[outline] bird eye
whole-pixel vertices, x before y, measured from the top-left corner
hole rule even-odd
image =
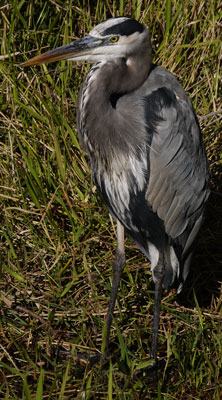
[[[119,39],[119,37],[117,36],[111,36],[113,37],[109,37],[111,38],[109,39],[111,43],[116,43]]]

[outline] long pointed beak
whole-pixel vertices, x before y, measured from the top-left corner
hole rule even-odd
[[[84,56],[88,56],[93,53],[93,50],[99,46],[102,42],[102,40],[98,38],[93,37],[89,35],[79,40],[72,42],[68,44],[49,51],[45,53],[38,55],[23,63],[20,65],[26,67],[30,66],[39,65],[50,62],[61,60],[73,60],[77,59],[78,60],[85,59]]]

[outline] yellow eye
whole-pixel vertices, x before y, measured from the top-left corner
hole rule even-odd
[[[111,36],[113,37],[109,37],[111,38],[109,39],[111,43],[116,43],[119,39],[119,37],[117,36]]]

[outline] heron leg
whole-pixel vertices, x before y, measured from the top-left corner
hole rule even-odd
[[[124,237],[124,228],[122,224],[117,220],[117,246],[115,258],[113,264],[113,280],[111,293],[109,305],[104,328],[103,335],[102,353],[106,357],[108,353],[108,349],[110,332],[111,324],[112,322],[113,312],[115,305],[119,284],[122,272],[124,267],[125,261]]]
[[[136,375],[138,375],[145,372],[145,371],[149,371],[149,374],[152,378],[153,382],[157,389],[158,385],[157,362],[157,343],[159,327],[159,321],[160,309],[162,294],[162,287],[164,271],[164,258],[162,253],[160,252],[158,263],[154,270],[155,289],[154,302],[154,313],[153,326],[152,335],[151,354],[150,358],[153,362],[152,365],[145,368]]]
[[[160,307],[162,295],[162,287],[164,271],[164,263],[163,254],[160,252],[159,260],[157,266],[156,266],[154,271],[155,279],[155,289],[154,306],[154,310],[153,329],[152,334],[151,355],[151,359],[154,360],[154,365],[156,364],[157,360],[157,339],[158,337],[159,323]]]

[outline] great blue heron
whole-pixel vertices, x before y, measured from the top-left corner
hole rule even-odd
[[[110,213],[117,221],[117,249],[113,267],[113,283],[106,323],[105,354],[107,351],[112,317],[120,279],[125,260],[124,245],[124,231],[132,238],[139,248],[151,262],[152,276],[155,284],[154,317],[151,350],[151,358],[155,366],[157,359],[157,340],[162,287],[167,288],[176,283],[179,293],[188,274],[193,250],[193,244],[202,222],[205,205],[209,194],[208,183],[208,165],[197,119],[190,101],[176,78],[168,71],[162,67],[152,64],[152,53],[149,32],[145,26],[130,18],[120,17],[109,19],[95,27],[86,37],[26,61],[23,66],[31,66],[63,59],[76,61],[83,60],[95,62],[84,81],[78,100],[78,129],[80,142],[89,157],[93,179],[107,206]]]

